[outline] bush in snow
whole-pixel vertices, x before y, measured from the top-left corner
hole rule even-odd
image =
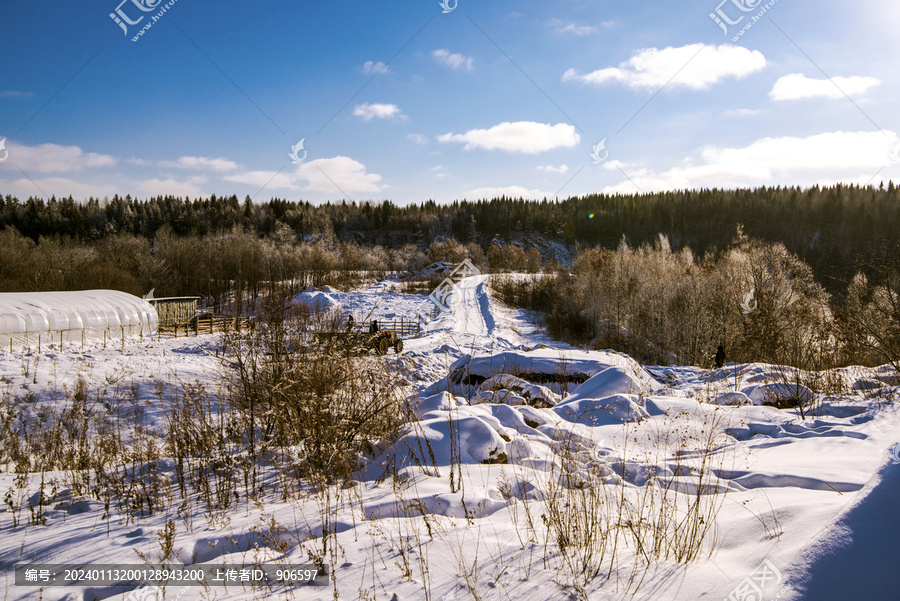
[[[364,455],[371,452],[378,443],[392,435],[405,418],[406,404],[399,394],[394,375],[381,363],[366,357],[357,357],[338,348],[311,343],[316,333],[308,316],[289,314],[284,320],[261,323],[251,332],[235,334],[229,342],[234,364],[230,399],[241,411],[240,427],[246,432],[251,453],[290,448],[302,442],[305,448],[304,459],[297,467],[298,473],[319,483],[333,482],[352,477]]]

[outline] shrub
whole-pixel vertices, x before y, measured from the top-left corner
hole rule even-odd
[[[404,416],[404,403],[391,374],[380,359],[356,355],[340,334],[329,338],[321,344],[316,342],[316,335],[325,331],[339,331],[338,324],[325,321],[315,323],[311,316],[289,312],[281,319],[271,319],[257,325],[253,332],[235,336],[229,343],[236,360],[231,391],[232,400],[241,413],[251,452],[256,454],[278,448],[287,448],[303,443],[306,457],[298,467],[298,473],[323,483],[352,477],[362,455],[395,431]]]

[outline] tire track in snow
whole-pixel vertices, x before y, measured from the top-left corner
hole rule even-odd
[[[496,327],[495,319],[491,313],[489,296],[485,289],[485,282],[488,276],[476,276],[464,279],[457,285],[454,291],[451,304],[452,316],[452,324],[450,330],[459,333],[474,336],[491,337]]]

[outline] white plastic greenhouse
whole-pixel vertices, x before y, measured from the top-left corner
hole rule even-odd
[[[87,290],[83,291],[21,293],[0,293],[0,348],[12,351],[14,347],[69,342],[83,344],[87,339],[123,340],[128,336],[142,336],[157,332],[158,318],[156,310],[145,300],[124,292],[111,290]]]

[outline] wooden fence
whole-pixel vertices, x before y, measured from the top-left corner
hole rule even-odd
[[[225,333],[250,329],[251,324],[248,318],[243,317],[237,318],[218,315],[205,315],[183,322],[164,325],[160,325],[158,329],[159,335],[176,337],[215,333],[220,332]]]
[[[418,335],[421,331],[422,323],[416,319],[408,319],[402,318],[398,320],[377,320],[379,330],[395,330],[400,337]],[[355,325],[352,331],[356,333],[365,333],[370,332],[371,322],[364,322]]]
[[[239,318],[217,315],[205,315],[184,322],[158,325],[159,336],[170,337],[188,336],[220,332],[224,333],[247,330],[252,327],[250,320],[244,317]],[[400,337],[418,336],[424,324],[419,320],[402,318],[393,320],[377,320],[379,330],[395,330]],[[363,322],[355,324],[352,330],[355,333],[369,333],[372,322]]]

